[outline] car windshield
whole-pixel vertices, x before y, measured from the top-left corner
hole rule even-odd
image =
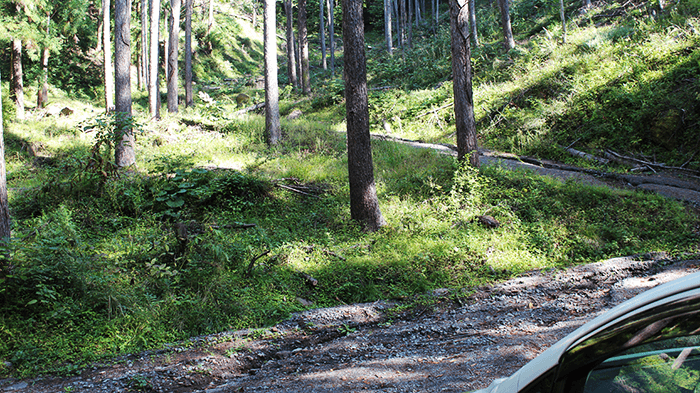
[[[637,393],[676,392],[700,392],[700,336],[687,336],[667,339],[649,343],[630,348],[613,357],[607,359],[590,372],[585,383],[584,393],[633,392]]]

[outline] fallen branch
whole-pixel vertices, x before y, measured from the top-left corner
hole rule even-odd
[[[416,119],[419,118],[426,116],[430,114],[435,113],[443,109],[445,109],[454,105],[453,101],[452,103],[447,104],[442,106],[438,108],[433,109],[419,115],[415,116]]]
[[[238,111],[234,112],[235,115],[240,115],[253,111],[257,110],[264,107],[265,105],[265,103],[263,102],[243,109]]]
[[[608,164],[610,160],[603,158],[599,157],[583,152],[577,150],[572,148],[566,148],[562,146],[563,149],[570,154],[574,156],[586,159],[590,161],[595,161],[604,164]]]
[[[249,278],[251,276],[254,265],[256,261],[264,256],[268,255],[271,252],[268,250],[259,255],[255,256],[250,262],[247,268],[245,275],[246,278]]]
[[[320,198],[317,195],[311,194],[292,187],[280,184],[276,184],[276,186],[292,192],[298,193],[302,195],[308,196],[316,198]]]

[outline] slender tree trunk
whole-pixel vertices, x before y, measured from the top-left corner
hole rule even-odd
[[[5,153],[4,140],[4,134],[2,110],[2,95],[0,90],[0,242],[5,246],[9,246],[11,235],[11,227],[6,179]],[[4,277],[11,273],[12,267],[9,258],[9,251],[4,251],[0,257],[0,277]]]
[[[591,0],[583,0],[584,12],[587,12],[591,7]],[[659,0],[660,4],[661,6],[663,2],[663,0]],[[663,9],[663,5],[661,8]]]
[[[22,41],[18,39],[13,39],[12,44],[12,94],[16,107],[16,118],[21,120],[25,118],[25,109],[23,89],[22,51]]]
[[[160,18],[160,0],[152,0],[150,12],[150,44],[148,89],[149,93],[149,111],[151,119],[160,119],[159,91],[158,86],[159,82],[158,78],[159,58],[159,36],[160,30],[159,26]]]
[[[45,47],[42,50],[42,55],[41,62],[42,68],[41,83],[41,87],[38,92],[37,97],[37,108],[43,108],[47,105],[48,99],[48,62],[50,53],[49,48]]]
[[[301,57],[302,72],[301,76],[302,80],[302,92],[307,95],[311,93],[309,62],[309,50],[307,28],[307,12],[306,8],[307,4],[307,0],[299,0],[299,12],[298,16],[299,20],[299,27],[298,25],[300,43]]]
[[[334,16],[334,11],[335,5],[334,0],[327,0],[328,14],[329,34],[330,66],[332,75],[335,75],[335,49]]]
[[[300,88],[302,85],[302,68],[301,53],[301,49],[300,38],[297,36],[294,42],[295,46],[296,71],[297,78],[297,82]]]
[[[401,27],[399,32],[400,36],[400,47],[403,48],[407,45],[407,13],[406,0],[399,0],[399,5],[400,21]]]
[[[105,108],[106,112],[112,112],[114,109],[114,81],[112,61],[111,39],[110,22],[110,0],[103,0],[103,33],[102,37],[103,43],[103,61],[104,69],[105,91]]]
[[[287,57],[287,67],[288,79],[294,88],[298,88],[298,84],[296,68],[295,40],[293,28],[293,11],[292,0],[284,0],[286,19],[286,39],[287,43],[286,47]]]
[[[500,9],[502,26],[504,37],[504,45],[507,50],[513,49],[515,46],[512,30],[510,17],[509,12],[509,0],[498,0],[498,4]]]
[[[472,37],[474,41],[475,46],[479,45],[477,25],[475,7],[475,0],[469,0],[469,14],[471,31]]]
[[[215,22],[214,17],[214,0],[209,0],[208,24],[207,29],[207,35],[210,34]]]
[[[103,36],[103,12],[101,7],[100,9],[98,19],[97,37],[95,51],[97,53],[102,52],[102,48],[103,42],[102,38]]]
[[[324,1],[320,0],[319,3],[320,7],[319,18],[319,32],[321,44],[322,60],[322,66],[324,70],[327,70],[326,50],[325,33],[324,10]]]
[[[130,38],[131,0],[117,0],[115,4],[115,83],[116,88],[115,111],[128,120],[132,114],[132,103],[130,73],[131,57]],[[123,127],[121,142],[115,147],[115,162],[118,167],[124,167],[132,165],[135,163],[134,141],[133,130],[127,127]]]
[[[472,90],[472,75],[470,56],[470,42],[468,21],[469,15],[468,0],[449,0],[450,9],[451,43],[454,101],[458,158],[461,162],[468,159],[472,166],[479,167],[479,161],[474,113]]]
[[[563,0],[559,0],[560,6],[560,16],[562,24],[562,43],[566,45],[566,33],[567,35],[566,24],[565,11],[564,4]]]
[[[437,26],[439,23],[439,0],[435,0],[434,17],[435,15],[435,25]]]
[[[407,47],[410,48],[412,47],[412,41],[413,35],[412,37],[413,29],[413,8],[412,1],[414,0],[406,0],[407,4],[406,8],[408,13],[407,18],[407,27],[408,31],[407,36]]]
[[[265,95],[266,99],[265,103],[266,117],[266,138],[268,146],[273,146],[279,143],[281,136],[281,131],[279,109],[279,96],[278,87],[277,64],[276,22],[275,5],[275,0],[265,0],[264,25],[264,49],[265,71]]]
[[[392,21],[391,0],[384,0],[384,17],[385,39],[388,53],[391,55],[393,54],[393,50],[392,27]]]
[[[185,0],[186,14],[185,27],[186,25],[185,40],[185,107],[193,107],[193,92],[192,81],[193,77],[192,72],[192,25],[191,27],[192,22],[193,0]]]
[[[178,113],[178,59],[179,37],[180,14],[181,8],[181,0],[171,0],[171,13],[169,19],[169,28],[170,32],[169,45],[167,84],[168,88],[167,100],[168,112],[173,113]]]
[[[149,44],[148,41],[148,23],[147,25],[149,10],[149,0],[142,0],[141,5],[141,49],[140,53],[141,63],[141,72],[143,76],[143,84],[147,90],[148,87],[149,70],[148,51]],[[142,86],[139,87],[142,89]]]
[[[403,0],[390,0],[392,3],[392,7],[395,17],[396,28],[397,34],[397,45],[399,48],[403,48],[403,42],[404,32],[401,20],[400,8],[399,3]]]
[[[43,108],[47,105],[48,99],[48,63],[50,52],[48,47],[44,46],[42,49],[41,65],[42,67],[41,82],[41,86],[37,94],[37,108]],[[46,30],[45,32],[48,40],[50,33],[50,15],[51,14],[47,13],[46,18]]]
[[[379,207],[374,178],[369,123],[368,94],[366,76],[366,61],[364,44],[364,27],[362,11],[362,0],[344,0],[342,4],[343,11],[344,71],[347,120],[347,141],[351,215],[352,219],[362,223],[368,231],[374,231],[386,224]]]

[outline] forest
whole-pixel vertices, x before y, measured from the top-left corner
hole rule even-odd
[[[222,1],[206,0],[94,1],[0,0],[0,84],[3,141],[0,158],[0,378],[75,373],[96,361],[217,332],[269,326],[305,309],[386,299],[401,301],[401,309],[429,305],[428,291],[445,287],[466,295],[477,286],[500,281],[536,269],[560,269],[619,256],[665,253],[669,260],[697,258],[700,253],[700,211],[697,206],[639,190],[562,181],[499,165],[479,165],[477,151],[560,162],[586,170],[617,174],[670,172],[693,181],[700,179],[700,0],[618,0],[545,2],[541,0],[346,0]],[[449,147],[454,154],[414,147],[401,141],[416,141]],[[498,223],[483,226],[483,216]]]

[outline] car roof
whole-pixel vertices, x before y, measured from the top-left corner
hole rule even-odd
[[[561,357],[568,348],[594,334],[599,330],[615,322],[622,317],[627,318],[645,310],[651,305],[656,306],[661,305],[668,301],[675,301],[678,295],[696,289],[700,289],[700,271],[680,278],[653,288],[622,303],[585,324],[574,331],[532,360],[508,378],[495,381],[487,388],[478,392],[490,393],[501,392],[515,392],[526,386],[557,365]]]

